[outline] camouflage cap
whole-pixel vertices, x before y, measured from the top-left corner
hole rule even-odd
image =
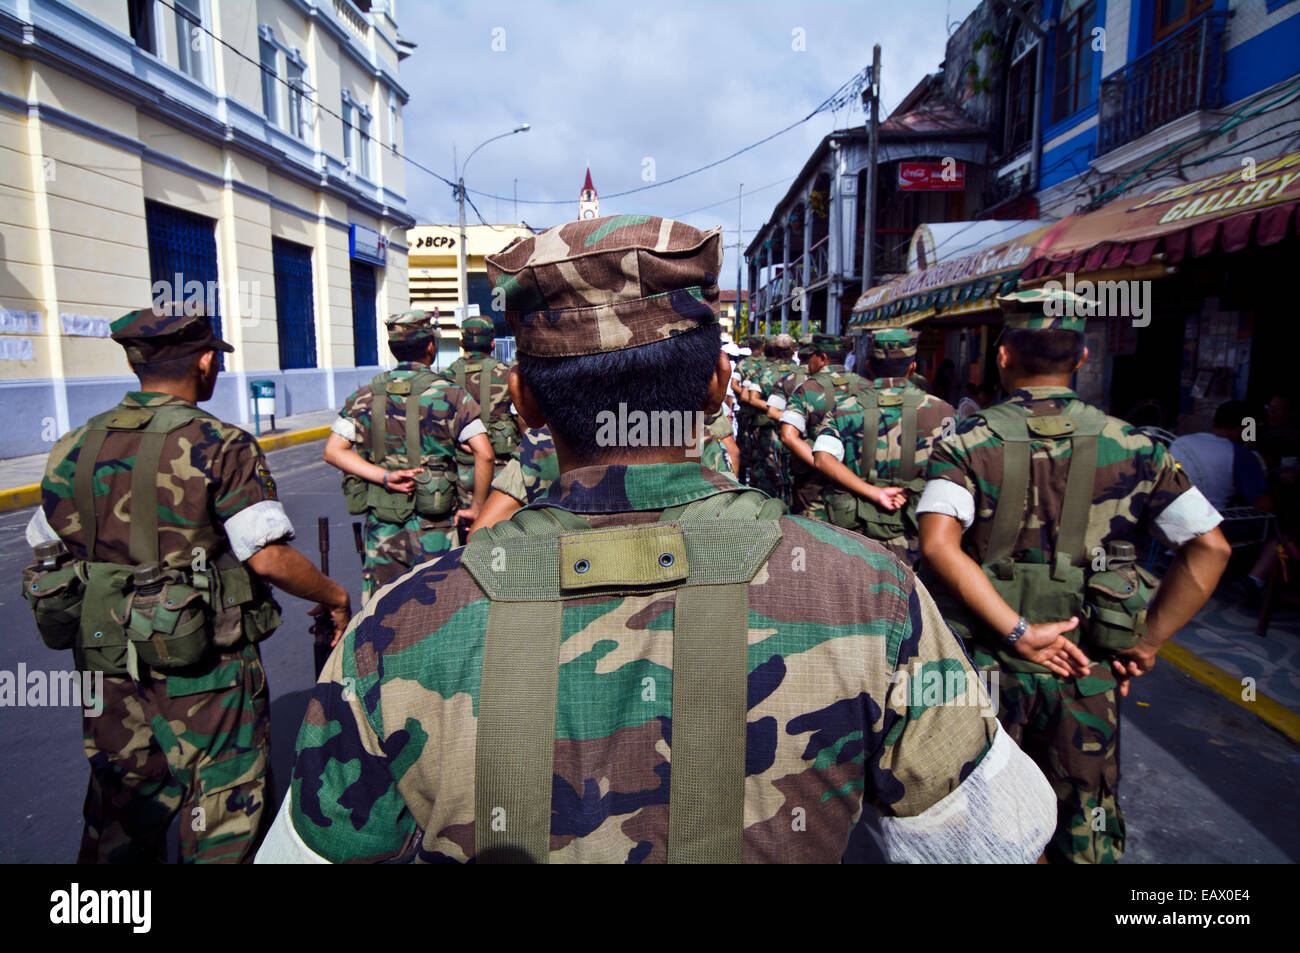
[[[771,341],[773,347],[778,349],[794,351],[797,344],[795,338],[787,333],[783,333],[775,336]]]
[[[520,352],[539,357],[565,357],[606,352],[641,346],[717,321],[722,245],[720,227],[703,232],[678,221],[645,215],[620,215],[567,223],[516,241],[502,252],[486,257],[487,272],[495,294],[504,289],[504,311]]]
[[[206,311],[197,301],[156,304],[150,308],[133,311],[115,320],[111,325],[111,337],[125,349],[128,359],[132,364],[153,363],[177,359],[207,350],[233,352],[235,348],[216,335]]]
[[[423,310],[414,310],[391,315],[386,321],[389,342],[437,341],[439,336],[437,325],[437,315]]]
[[[464,319],[461,325],[460,332],[461,344],[466,347],[483,347],[490,346],[495,339],[495,326],[489,318],[481,316],[472,316]]]
[[[1056,282],[1050,282],[1043,287],[1019,290],[998,298],[997,303],[1003,312],[1006,327],[1027,330],[1043,330],[1060,329],[1084,332],[1086,317],[1091,313],[1092,305],[1088,300],[1061,287]]]
[[[908,328],[887,328],[875,332],[871,337],[870,358],[874,360],[887,360],[916,357],[919,332]]]

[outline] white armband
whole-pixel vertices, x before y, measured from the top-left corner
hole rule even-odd
[[[806,427],[806,420],[804,415],[790,409],[786,409],[782,414],[780,418],[780,423],[792,425],[801,435],[805,433]]]
[[[881,830],[889,862],[920,863],[1035,863],[1055,831],[1058,801],[1044,774],[999,725],[992,743],[981,762],[959,786],[920,814],[912,817],[881,817]]]
[[[486,433],[486,429],[480,418],[476,418],[464,427],[456,439],[462,443],[467,443],[473,436]]]
[[[356,427],[353,420],[339,416],[333,423],[330,428],[331,432],[340,436],[351,443],[357,443],[356,434]]]
[[[294,537],[294,529],[282,504],[276,500],[263,500],[237,512],[224,522],[223,526],[235,557],[243,562],[266,546],[272,543],[287,541]]]
[[[317,854],[308,847],[298,834],[292,823],[292,806],[293,794],[291,790],[284,798],[275,818],[254,858],[254,864],[330,864],[329,860]]]
[[[58,541],[61,539],[50,525],[42,507],[38,506],[28,523],[25,532],[27,542],[32,548],[42,543]]]
[[[1172,548],[1177,549],[1192,539],[1212,530],[1222,522],[1222,516],[1197,487],[1192,487],[1175,498],[1153,521],[1153,528],[1164,543]]]
[[[823,433],[816,438],[812,448],[814,453],[821,452],[828,453],[838,461],[843,462],[844,456],[844,449],[842,441],[837,437],[829,433]]]
[[[960,521],[965,532],[974,522],[975,512],[975,504],[973,496],[966,488],[947,480],[933,479],[927,482],[917,506],[917,515],[927,512],[931,512],[954,517]]]

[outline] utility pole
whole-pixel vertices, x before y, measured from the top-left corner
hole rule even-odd
[[[874,285],[874,243],[878,181],[879,97],[880,88],[881,48],[877,43],[873,48],[873,57],[869,85],[863,95],[870,98],[869,143],[869,157],[864,210],[864,245],[861,292],[865,292]]]
[[[513,193],[514,203],[514,215],[512,222],[516,223],[520,221],[518,214],[517,185],[517,177],[514,180],[514,189]]]
[[[743,195],[743,183],[739,185],[738,196],[737,255],[736,309],[736,320],[733,326],[739,335],[742,302],[741,297],[741,272],[742,266],[741,261],[743,253],[742,211]],[[748,333],[748,325],[746,321],[746,330]]]

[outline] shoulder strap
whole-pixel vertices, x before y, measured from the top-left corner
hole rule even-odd
[[[192,406],[167,405],[156,408],[120,407],[91,419],[79,456],[74,476],[74,496],[85,539],[87,559],[93,562],[97,538],[97,520],[94,503],[94,477],[99,457],[108,434],[113,431],[134,431],[140,433],[140,440],[132,465],[129,546],[130,559],[138,566],[159,561],[157,494],[158,471],[167,435],[195,419],[210,417],[208,413]]]
[[[1067,408],[1067,415],[1074,423],[1074,434],[1071,438],[1071,454],[1054,555],[1052,573],[1054,578],[1063,579],[1069,566],[1083,560],[1087,524],[1093,501],[1093,491],[1098,459],[1098,439],[1105,422],[1105,414],[1081,402],[1075,402]]]
[[[879,416],[878,396],[875,387],[861,389],[856,396],[863,409],[863,421],[859,460],[859,477],[868,483],[875,484],[878,477],[876,462]]]
[[[386,372],[378,375],[372,380],[372,406],[370,418],[370,440],[371,462],[382,467],[386,454],[386,441],[388,406],[388,384],[391,379],[390,375]]]
[[[1004,442],[1002,478],[985,557],[986,564],[1010,557],[1019,534],[1029,486],[1029,471],[1030,453],[1029,434],[1025,422],[1028,415],[1012,406],[1004,403],[983,410],[973,416],[981,416]]]
[[[480,375],[478,403],[480,407],[480,420],[486,430],[489,425],[489,419],[491,407],[490,397],[491,391],[491,373],[497,363],[493,358],[488,357],[484,359]]]
[[[900,483],[905,484],[913,480],[916,474],[915,458],[918,426],[917,419],[919,406],[926,395],[911,387],[904,388],[901,415],[902,430],[901,435],[901,452],[898,479]]]
[[[663,514],[660,524],[565,533],[584,519],[553,507],[524,508],[508,522],[477,533],[462,556],[468,569],[492,599],[488,617],[479,694],[475,770],[475,838],[479,863],[549,860],[550,812],[563,597],[558,591],[527,601],[507,602],[492,596],[475,555],[506,539],[518,540],[512,561],[540,542],[555,560],[567,540],[579,542],[626,531],[663,538],[666,553],[673,548],[663,523],[676,523],[683,546],[676,558],[699,565],[676,590],[674,611],[672,735],[668,862],[738,863],[742,860],[748,657],[748,585],[781,537],[776,521],[785,505],[754,490],[718,493]],[[742,540],[731,556],[744,550],[749,564],[736,574],[734,561],[692,545],[697,537],[739,538],[737,530],[748,522],[766,538],[759,552]],[[717,579],[707,571],[712,560],[731,572],[731,578]],[[533,572],[526,564],[511,574],[516,581]],[[696,575],[714,584],[691,584]]]

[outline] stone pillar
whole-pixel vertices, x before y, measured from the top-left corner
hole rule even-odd
[[[789,257],[790,231],[787,218],[782,212],[782,227],[781,231],[783,244],[782,261],[782,291],[781,314],[781,333],[787,333],[788,326],[789,296],[791,284],[789,280]]]
[[[803,241],[802,266],[800,278],[801,284],[805,291],[803,309],[801,316],[801,337],[809,332],[809,312],[811,305],[811,294],[807,292],[807,288],[811,281],[811,262],[810,258],[812,223],[812,213],[809,195],[805,194],[803,202]]]

